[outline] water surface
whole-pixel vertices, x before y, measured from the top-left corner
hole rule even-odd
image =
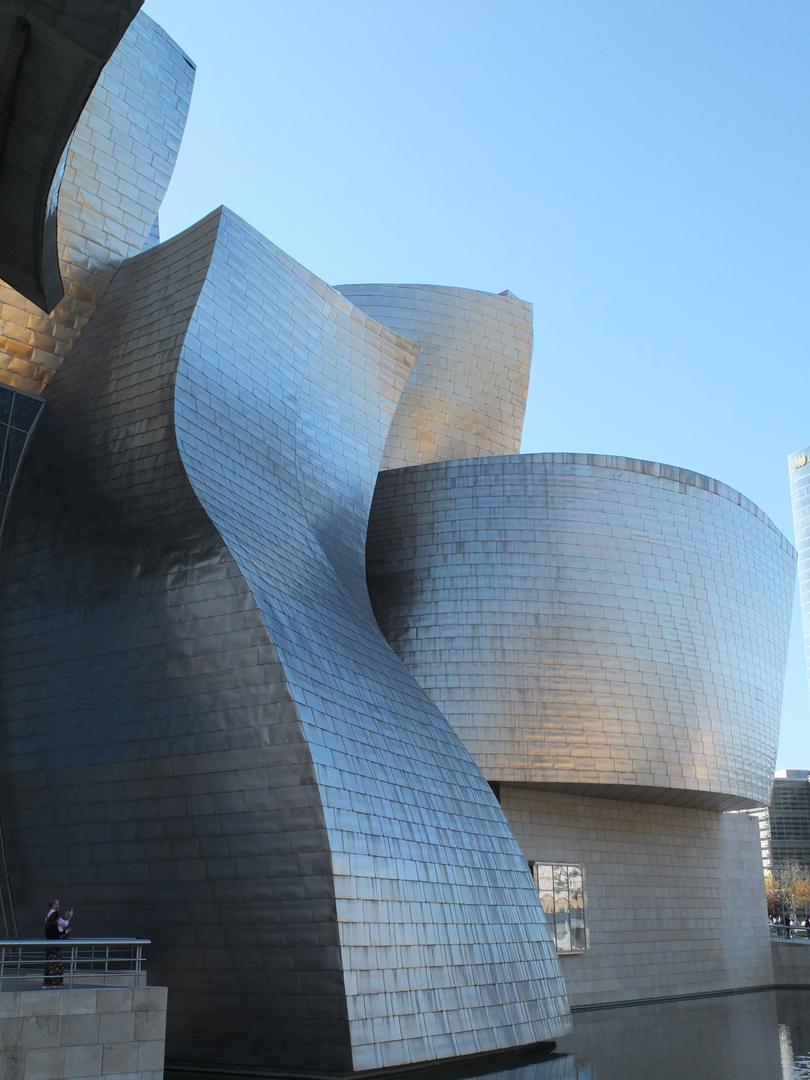
[[[758,992],[574,1013],[574,1033],[559,1040],[553,1058],[538,1060],[536,1054],[517,1052],[497,1068],[474,1062],[416,1070],[402,1074],[409,1080],[810,1080],[810,990]],[[167,1067],[166,1080],[212,1080],[210,1075],[173,1074]],[[220,1080],[238,1080],[224,1075]]]
[[[573,1014],[574,1033],[558,1041],[558,1052],[565,1053],[572,1066],[570,1076],[579,1080],[810,1080],[810,990],[779,990],[659,1004],[606,1009]]]

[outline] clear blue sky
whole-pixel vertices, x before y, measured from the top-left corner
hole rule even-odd
[[[535,304],[535,351],[523,450],[612,453],[667,462],[714,476],[749,496],[793,540],[786,455],[810,442],[808,336],[810,4],[804,0],[286,0],[149,0],[144,7],[198,63],[197,82],[184,144],[160,220],[164,239],[224,203],[328,282],[426,282],[512,292]],[[810,768],[810,710],[797,605],[794,619],[778,767]]]

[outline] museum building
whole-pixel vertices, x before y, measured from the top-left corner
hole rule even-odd
[[[617,457],[564,453],[519,455],[532,349],[532,306],[510,294],[428,285],[327,285],[224,207],[161,244],[157,216],[176,159],[193,85],[194,64],[135,3],[98,2],[109,27],[65,93],[52,50],[75,57],[61,3],[40,3],[35,16],[4,2],[0,22],[10,42],[27,19],[14,64],[19,82],[5,152],[27,162],[41,198],[0,223],[0,628],[0,821],[5,859],[0,887],[6,934],[37,932],[42,899],[59,883],[94,934],[149,936],[151,980],[170,987],[166,1061],[182,1066],[344,1074],[531,1046],[566,1033],[574,1007],[773,985],[757,821],[732,811],[768,804],[773,773],[796,561],[794,549],[755,505],[718,481],[671,466]],[[25,81],[50,86],[47,139],[31,128]],[[0,178],[21,208],[33,189],[5,180]]]

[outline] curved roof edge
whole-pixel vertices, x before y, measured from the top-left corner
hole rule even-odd
[[[87,0],[73,10],[61,0],[1,0],[0,5],[0,36],[8,42],[0,64],[0,278],[45,312],[51,312],[63,295],[58,259],[56,225],[56,198],[64,156],[71,134],[102,71],[141,6],[144,0]]]
[[[544,452],[516,455],[506,455],[481,459],[476,458],[438,462],[427,465],[411,466],[407,468],[463,467],[484,460],[489,468],[496,464],[519,460],[550,465],[576,465],[596,468],[620,470],[667,480],[708,492],[737,505],[762,522],[775,533],[784,549],[795,558],[797,553],[795,548],[768,516],[758,506],[737,490],[710,476],[676,466],[644,459],[637,459],[616,455],[561,452]]]
[[[353,282],[333,286],[338,292],[344,289],[378,291],[382,293],[389,289],[404,290],[426,290],[440,294],[451,295],[471,299],[499,299],[518,303],[530,309],[534,306],[528,301],[522,299],[507,289],[500,292],[494,292],[462,287],[447,286],[424,283],[397,283],[391,282],[357,283]]]

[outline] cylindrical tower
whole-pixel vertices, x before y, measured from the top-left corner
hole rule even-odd
[[[776,750],[795,561],[794,549],[754,504],[716,480],[677,468],[627,458],[564,454],[540,454],[432,464],[380,474],[369,529],[368,574],[377,619],[389,642],[450,721],[489,780],[533,785],[554,791],[712,809],[740,808],[768,801]]]

